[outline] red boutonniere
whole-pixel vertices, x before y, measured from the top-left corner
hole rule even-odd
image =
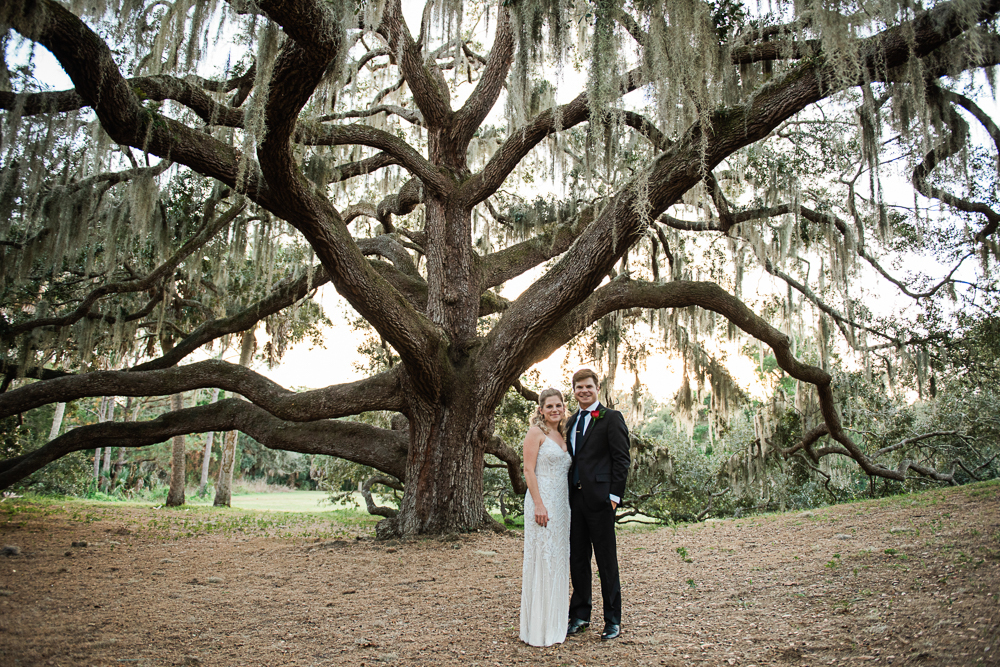
[[[603,410],[596,410],[590,411],[590,415],[594,420],[602,418],[605,414],[605,410],[601,409]]]

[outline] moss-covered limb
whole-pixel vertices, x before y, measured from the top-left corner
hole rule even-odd
[[[778,81],[764,86],[747,104],[715,111],[704,124],[697,120],[671,148],[656,159],[647,173],[622,190],[576,240],[572,250],[550,272],[526,291],[504,316],[488,337],[483,348],[484,361],[499,376],[512,380],[530,361],[540,359],[538,343],[547,337],[550,327],[588,297],[622,254],[644,234],[649,219],[662,213],[725,158],[738,150],[762,139],[796,112],[858,81],[845,81],[833,65],[820,58],[811,58],[799,64]],[[880,69],[890,68],[930,52],[971,27],[970,19],[955,8],[956,3],[946,3],[909,21],[862,41],[862,67],[857,73],[858,79]],[[974,16],[978,21],[993,15],[1000,9],[1000,0],[988,0]],[[484,174],[506,159],[506,144],[494,157]],[[516,133],[511,139],[529,143],[539,138],[528,131]],[[543,135],[537,118],[528,129]],[[577,257],[585,257],[587,261],[573,261]]]
[[[202,346],[223,336],[248,330],[261,320],[291,305],[318,287],[330,282],[330,276],[322,266],[304,272],[301,276],[288,278],[280,282],[271,293],[232,316],[211,320],[200,325],[193,331],[178,342],[170,351],[155,359],[138,365],[132,370],[149,370],[166,368],[175,365]]]
[[[10,327],[9,331],[10,335],[19,335],[43,327],[60,327],[69,325],[91,314],[92,309],[99,300],[109,295],[145,291],[155,287],[157,283],[169,276],[183,260],[202,247],[233,221],[245,209],[245,204],[238,204],[231,207],[226,213],[207,223],[190,239],[168,259],[142,278],[101,285],[88,293],[72,311],[63,315],[29,320]]]
[[[328,64],[338,54],[305,48],[289,40],[279,52],[271,78],[265,110],[265,135],[258,148],[259,161],[266,180],[281,201],[281,208],[288,212],[284,217],[302,233],[318,255],[340,294],[397,350],[403,363],[415,373],[429,378],[438,374],[436,348],[442,344],[441,332],[381,275],[364,257],[334,208],[323,198],[309,188],[301,177],[290,143],[300,112],[323,77]],[[343,47],[343,33],[337,40],[330,49]]]
[[[174,164],[168,160],[164,160],[155,166],[142,168],[136,168],[115,172],[102,173],[54,188],[47,193],[46,198],[53,200],[66,196],[78,191],[88,189],[98,185],[108,187],[128,181],[142,178],[151,179],[164,173]]]
[[[959,0],[941,4],[911,20],[889,28],[859,42],[859,65],[848,78],[836,65],[820,56],[805,59],[782,77],[762,87],[749,102],[741,106],[721,109],[712,114],[710,123],[703,129],[699,122],[693,125],[672,152],[689,158],[697,151],[702,152],[707,167],[712,168],[732,152],[763,138],[781,122],[813,103],[846,88],[882,78],[911,59],[927,56],[970,29],[1000,12],[1000,0],[988,0],[977,5],[975,12],[965,13],[967,7]],[[671,157],[669,152],[661,162],[660,169],[667,167]],[[703,145],[702,131],[707,133],[708,148]],[[652,205],[655,211],[669,196]],[[650,180],[662,180],[655,173]]]
[[[775,41],[742,46],[733,49],[730,55],[733,65],[741,65],[759,62],[793,59],[799,59],[813,56],[821,50],[822,40],[811,39],[798,41]]]
[[[139,100],[163,101],[168,100],[179,102],[193,111],[207,124],[227,127],[240,128],[244,127],[244,114],[242,110],[218,103],[202,89],[185,80],[167,75],[155,75],[129,79],[128,82]]]
[[[588,298],[549,328],[547,335],[536,346],[531,364],[545,358],[593,323],[611,312],[636,308],[679,308],[696,306],[719,313],[745,332],[771,346],[781,367],[794,378],[817,385],[828,385],[831,377],[823,370],[800,362],[792,355],[790,339],[753,312],[739,299],[712,282],[676,281],[662,284],[619,278],[599,288]]]
[[[484,289],[499,286],[548,260],[558,256],[565,252],[593,219],[595,210],[587,208],[569,221],[546,229],[535,236],[484,257],[481,262]]]
[[[469,207],[474,206],[492,196],[525,156],[543,140],[555,132],[572,128],[589,119],[590,107],[588,94],[582,93],[571,101],[557,108],[542,111],[522,127],[516,129],[492,157],[481,172],[469,179],[463,184],[460,195]],[[648,83],[639,67],[626,73],[619,92],[622,96]]]
[[[934,87],[929,89],[928,97],[940,100],[939,107],[940,117],[949,130],[948,135],[926,154],[921,162],[915,166],[911,176],[911,181],[918,192],[929,199],[936,199],[959,211],[976,214],[985,218],[986,223],[976,234],[975,239],[977,243],[982,243],[1000,227],[1000,214],[985,202],[969,200],[955,195],[943,188],[931,184],[929,180],[930,175],[937,166],[964,148],[969,134],[969,125],[960,115],[953,105],[958,103],[974,114],[991,134],[995,144],[1000,148],[1000,132],[992,121],[970,100],[963,96]]]
[[[494,40],[482,75],[474,90],[469,96],[465,104],[455,115],[455,122],[449,131],[450,137],[449,143],[463,155],[475,133],[494,106],[506,82],[513,61],[514,39],[509,6],[503,4],[498,8],[495,26]]]
[[[138,371],[134,370],[98,371],[76,375],[65,375],[27,384],[0,395],[0,415],[7,416],[27,411],[48,404],[101,396],[145,396],[168,395],[197,389],[216,388],[242,395],[257,406],[279,418],[291,421],[306,421],[342,417],[377,410],[401,411],[405,408],[399,389],[399,371],[392,370],[352,383],[336,384],[320,389],[297,393],[284,388],[265,377],[245,367],[220,360],[208,360],[160,370]]]
[[[30,116],[49,113],[62,113],[80,110],[88,106],[82,97],[74,89],[62,91],[50,91],[34,93],[17,93],[0,91],[0,109],[18,112],[22,116]]]
[[[450,97],[446,86],[442,86],[440,80],[440,71],[424,62],[421,44],[413,39],[403,17],[401,0],[390,0],[386,4],[377,32],[387,41],[392,56],[413,96],[414,101],[428,126],[439,130],[451,126],[454,113],[451,108]]]
[[[435,192],[444,193],[450,189],[450,183],[441,173],[416,150],[405,141],[391,133],[362,124],[354,124],[333,126],[317,123],[298,122],[292,140],[297,143],[316,146],[362,145],[380,150],[392,157],[395,163],[405,168],[413,175],[421,180],[426,188]]]
[[[392,104],[377,104],[368,108],[362,109],[354,109],[342,112],[327,114],[316,119],[319,122],[326,122],[334,120],[340,120],[352,118],[368,118],[381,114],[385,114],[388,116],[397,116],[417,126],[425,126],[422,116],[418,110],[407,109],[398,105]]]
[[[385,167],[399,164],[398,160],[393,156],[385,152],[382,152],[365,159],[339,165],[335,168],[330,183],[342,182],[358,176],[367,175]]]
[[[254,4],[277,24],[281,26],[285,33],[295,41],[329,63],[338,50],[344,47],[343,35],[349,17],[340,12],[353,12],[354,7],[352,3],[336,2],[332,3],[322,0],[259,0]]]
[[[407,447],[405,434],[356,422],[324,420],[304,423],[283,421],[254,405],[239,399],[228,399],[214,404],[174,411],[147,422],[108,422],[78,427],[27,454],[0,462],[0,489],[6,488],[55,460],[72,452],[97,447],[119,447],[136,448],[163,442],[176,435],[237,430],[249,435],[268,448],[312,454],[331,455],[373,467],[401,479],[404,477]]]
[[[809,432],[798,445],[786,453],[790,454],[800,449],[810,450],[814,442],[827,432],[843,447],[824,450],[823,455],[836,453],[850,456],[868,475],[903,481],[907,468],[934,479],[946,480],[948,475],[908,462],[894,470],[878,465],[865,454],[844,430],[833,395],[830,375],[820,368],[800,361],[794,356],[789,338],[750,310],[743,302],[714,283],[682,281],[661,284],[619,279],[602,287],[549,330],[549,335],[536,351],[536,360],[545,358],[591,324],[610,312],[635,308],[677,308],[695,306],[719,313],[746,333],[770,346],[780,367],[791,377],[816,386],[825,425]],[[815,460],[820,454],[810,451]]]
[[[107,45],[75,15],[53,0],[30,2],[16,0],[4,7],[3,19],[15,30],[27,38],[40,44],[52,52],[74,84],[76,92],[95,112],[103,128],[114,141],[187,166],[199,173],[216,179],[231,187],[237,186],[241,155],[236,149],[206,134],[143,107],[126,79],[121,74]],[[258,181],[255,176],[256,170],[250,168],[240,188],[247,196],[279,215],[282,211],[271,198],[265,183]]]
[[[796,59],[813,55],[819,50],[821,40],[805,40],[793,41],[796,31],[791,29],[781,30],[776,26],[772,26],[766,31],[751,31],[745,34],[745,42],[730,50],[730,60],[734,65],[747,64],[756,62],[789,59]],[[619,10],[614,16],[615,20],[623,26],[638,44],[645,48],[650,48],[652,42],[648,32],[641,27],[630,14]],[[680,34],[677,27],[667,26],[666,39],[686,39],[686,35]],[[792,40],[785,41],[766,41],[762,43],[755,43],[760,39],[768,39],[779,34]]]
[[[848,247],[855,248],[858,255],[871,265],[876,271],[908,297],[918,299],[930,297],[953,282],[953,277],[965,261],[973,256],[974,252],[968,253],[957,260],[944,278],[920,292],[913,291],[909,286],[890,274],[867,248],[862,239],[857,238],[851,226],[844,220],[830,213],[818,211],[801,204],[785,203],[762,208],[739,210],[719,219],[700,222],[675,219],[664,214],[656,220],[672,228],[690,231],[715,231],[727,234],[733,226],[750,221],[776,217],[793,213],[810,222],[820,225],[834,227],[844,238]],[[765,270],[784,281],[802,294],[841,325],[861,328],[900,347],[911,344],[884,331],[865,326],[848,318],[821,300],[810,288],[774,266],[769,260],[764,261]],[[988,225],[984,230],[989,231]]]
[[[35,366],[29,368],[25,368],[5,360],[0,360],[0,375],[13,379],[22,378],[41,380],[47,380],[73,375],[70,372]]]
[[[1000,36],[994,32],[978,31],[974,34],[966,34],[938,48],[920,59],[924,76],[934,80],[947,77],[959,72],[982,68],[988,68],[1000,64]],[[872,81],[912,83],[912,70],[904,66],[877,72]]]

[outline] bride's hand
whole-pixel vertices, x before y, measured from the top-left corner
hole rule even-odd
[[[536,523],[542,527],[546,527],[548,522],[548,516],[547,509],[543,506],[536,506],[534,517]]]

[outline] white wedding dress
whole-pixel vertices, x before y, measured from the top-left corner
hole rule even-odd
[[[570,515],[567,474],[572,461],[571,455],[550,438],[546,437],[539,449],[535,470],[540,496],[549,516],[547,527],[541,527],[534,520],[534,503],[529,492],[525,495],[524,510],[525,524],[520,621],[520,639],[529,645],[546,646],[563,642],[566,636],[569,606],[569,543]]]

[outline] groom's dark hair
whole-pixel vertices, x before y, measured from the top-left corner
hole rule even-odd
[[[595,371],[590,368],[584,368],[577,371],[572,377],[572,387],[575,387],[577,383],[591,377],[594,382],[595,386],[600,386],[600,381]]]

